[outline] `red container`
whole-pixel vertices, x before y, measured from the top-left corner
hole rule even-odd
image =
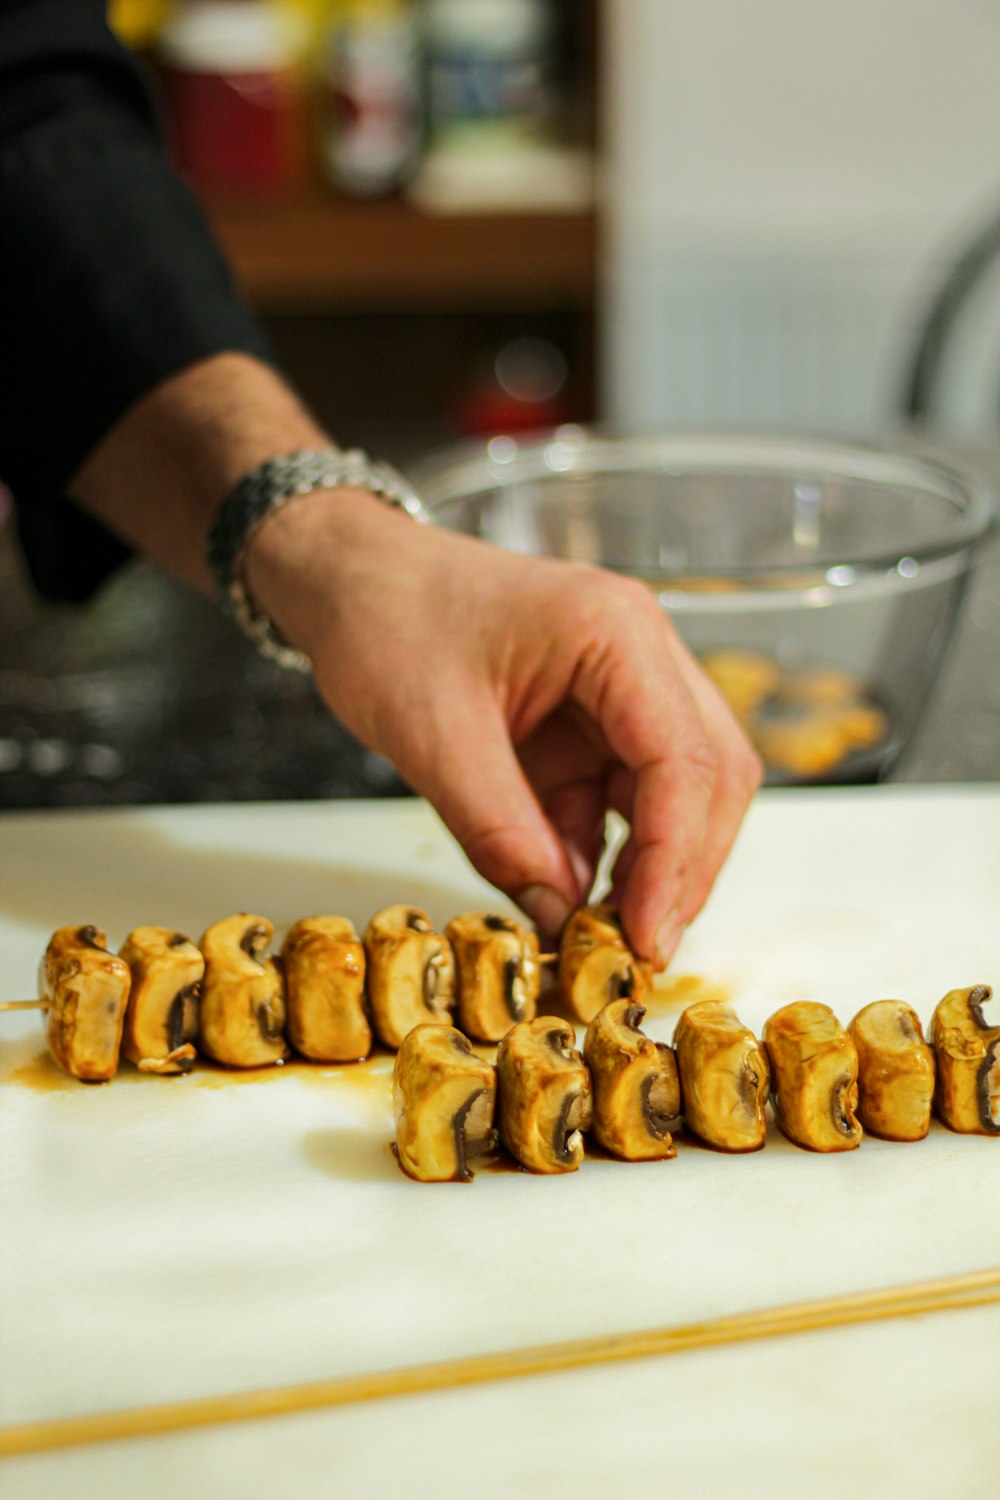
[[[260,0],[192,0],[178,8],[159,41],[170,138],[176,166],[195,187],[203,191],[264,196],[281,193],[304,180],[308,147],[299,42],[282,15]]]

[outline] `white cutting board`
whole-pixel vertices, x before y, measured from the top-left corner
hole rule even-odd
[[[824,1158],[798,1151],[772,1130],[765,1151],[739,1159],[684,1146],[675,1162],[630,1165],[598,1160],[561,1179],[485,1171],[470,1186],[412,1184],[392,1161],[388,1057],[358,1069],[278,1070],[237,1083],[204,1073],[173,1081],[124,1072],[103,1088],[58,1079],[43,1062],[37,1017],[0,1019],[0,1424],[316,1379],[575,1336],[662,1325],[1000,1264],[1000,1141],[933,1132],[910,1147],[867,1139],[858,1152]],[[1000,1321],[995,1308],[663,1360],[0,1464],[0,1496],[221,1495],[630,1494],[840,1495],[847,1473],[818,1444],[850,1445],[854,1495],[986,1494],[998,1476],[994,1376]],[[1000,788],[767,793],[758,800],[708,911],[687,936],[672,969],[724,987],[752,1027],[791,998],[823,999],[846,1021],[868,1000],[891,995],[911,1002],[925,1021],[947,988],[1000,981]],[[15,816],[0,821],[0,995],[30,996],[38,958],[54,926],[95,922],[116,946],[132,926],[152,922],[199,933],[229,910],[254,910],[283,927],[304,914],[341,911],[362,926],[375,908],[399,899],[425,904],[436,921],[498,899],[476,879],[431,813],[419,803],[386,802]],[[669,996],[651,1007],[647,1030],[668,1041],[677,1012]]]

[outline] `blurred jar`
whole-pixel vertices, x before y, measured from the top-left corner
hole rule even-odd
[[[418,28],[414,6],[401,0],[353,0],[328,30],[321,51],[319,71],[319,144],[323,172],[330,184],[351,196],[376,197],[393,193],[409,180],[417,163],[421,132]]]
[[[170,133],[176,164],[192,184],[201,190],[269,195],[300,185],[307,169],[307,140],[303,56],[304,35],[290,16],[262,0],[182,0],[165,26],[159,42]]]
[[[427,0],[425,25],[428,60],[428,127],[434,144],[451,144],[470,135],[495,134],[522,136],[539,135],[550,121],[555,107],[552,82],[553,16],[548,0]]]
[[[108,9],[108,23],[125,44],[138,50],[148,49],[153,45],[167,18],[170,7],[170,0],[111,0]]]

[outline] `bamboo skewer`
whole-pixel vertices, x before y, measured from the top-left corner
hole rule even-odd
[[[0,1429],[0,1458],[167,1433],[487,1382],[860,1323],[1000,1303],[1000,1268],[948,1277],[902,1287],[863,1292],[658,1329],[599,1336],[282,1387],[32,1423]]]
[[[48,1002],[38,999],[31,1000],[0,1001],[0,1011],[18,1011],[35,1009],[35,1010],[47,1008]]]

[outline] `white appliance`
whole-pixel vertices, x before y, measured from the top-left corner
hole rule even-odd
[[[631,429],[679,424],[792,425],[817,429],[869,429],[898,419],[917,340],[930,306],[955,257],[1000,207],[1000,4],[995,0],[605,0],[608,239],[605,271],[604,410],[609,419]],[[941,417],[955,431],[977,433],[1000,422],[1000,276],[987,277],[957,325],[942,365]]]

